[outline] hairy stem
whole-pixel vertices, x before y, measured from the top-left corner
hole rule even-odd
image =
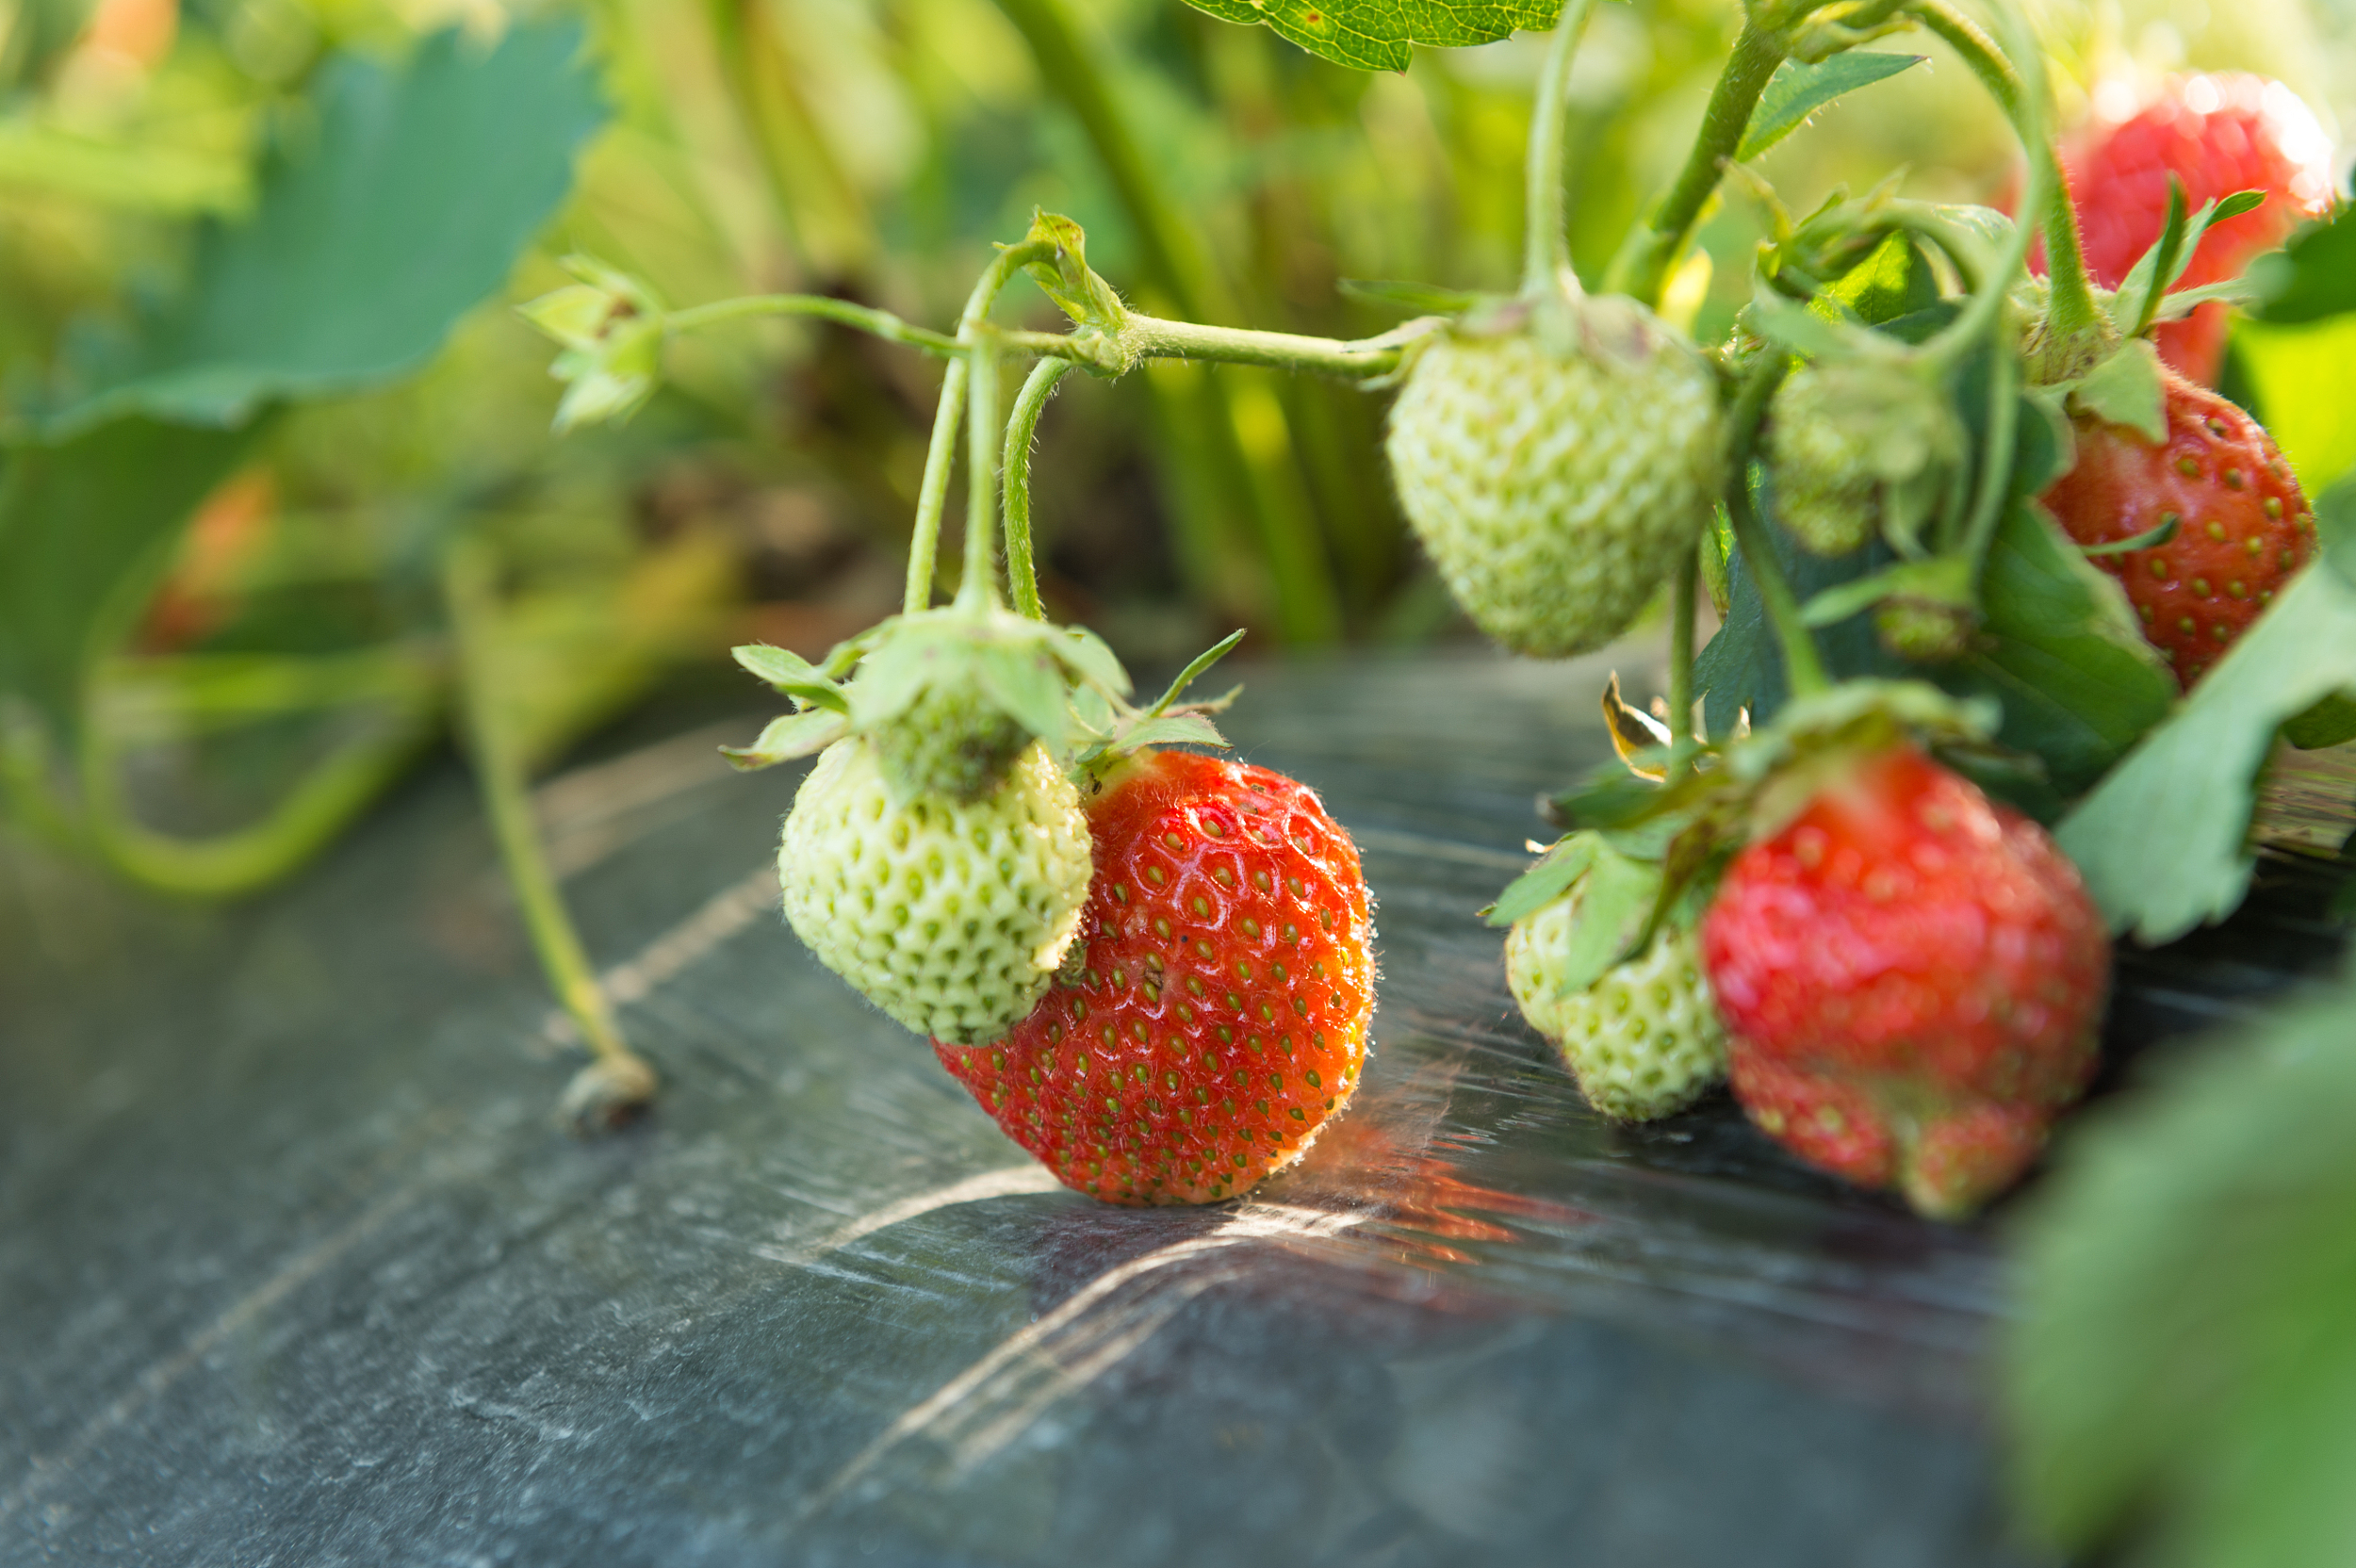
[[[1747,16],[1731,54],[1712,91],[1697,137],[1675,183],[1630,236],[1613,263],[1608,286],[1656,307],[1668,277],[1747,128],[1760,95],[1790,47],[1790,30],[1776,8],[1763,5]]]
[[[1003,507],[1006,569],[1011,597],[1018,612],[1036,621],[1045,618],[1037,580],[1031,524],[1030,457],[1039,418],[1059,380],[1073,367],[1071,360],[1048,358],[1036,363],[1016,398],[1007,424],[1003,457]]]
[[[1568,86],[1579,39],[1591,12],[1594,0],[1571,0],[1558,22],[1533,109],[1526,158],[1525,258],[1522,292],[1532,296],[1549,289],[1578,290],[1568,236],[1563,167]]]
[[[481,546],[461,541],[444,558],[443,588],[458,658],[461,704],[474,772],[503,864],[547,980],[596,1059],[592,1071],[601,1075],[597,1119],[609,1121],[650,1097],[658,1080],[648,1065],[628,1048],[580,939],[540,841],[522,755],[499,708],[500,686],[492,648],[490,624],[495,612],[489,559]]]
[[[959,431],[970,368],[969,360],[961,355],[950,362],[941,386],[921,485],[909,550],[903,611],[911,614],[930,607],[935,574],[940,530],[955,458],[956,437]]]
[[[1176,358],[1257,366],[1356,378],[1380,376],[1397,368],[1403,345],[1437,327],[1437,319],[1419,319],[1375,338],[1349,341],[1300,335],[1229,328],[1162,319],[1132,312],[1125,317],[1118,342],[1134,358]]]
[[[2107,326],[2086,272],[2074,206],[2049,139],[2043,134],[2040,106],[1992,38],[1945,0],[1914,0],[1909,8],[1927,29],[1952,46],[2015,125],[2029,161],[2032,187],[2042,197],[2022,202],[2024,215],[2042,206],[2051,294],[2048,310],[2049,336],[2057,343],[2104,332]]]
[[[690,331],[730,320],[761,316],[815,317],[865,331],[878,337],[947,357],[959,351],[956,337],[910,324],[889,312],[825,296],[784,294],[732,298],[669,313],[663,322],[668,333]]]
[[[1749,480],[1750,461],[1767,403],[1789,369],[1788,358],[1775,353],[1755,370],[1742,386],[1729,418],[1726,505],[1743,566],[1750,573],[1783,653],[1789,689],[1793,696],[1811,695],[1828,689],[1831,684],[1767,531],[1752,509]]]
[[[999,416],[999,373],[996,354],[988,337],[978,337],[969,350],[968,405],[968,498],[963,573],[957,598],[959,607],[976,612],[997,604],[995,547],[997,516],[996,472],[1003,432]]]
[[[1964,550],[1976,580],[2011,492],[2018,433],[2020,362],[2015,355],[2001,349],[1991,356],[1989,423],[1973,510],[1964,535]]]

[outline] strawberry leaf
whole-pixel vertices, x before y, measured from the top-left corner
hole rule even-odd
[[[2164,942],[2233,911],[2246,892],[2254,861],[2245,841],[2254,808],[2254,784],[2279,727],[2329,695],[2356,694],[2356,589],[2333,570],[2318,567],[2303,572],[2195,688],[2175,714],[2151,733],[2059,826],[2056,838],[2076,862],[2115,931],[2131,930],[2147,942]]]
[[[2067,797],[2086,789],[2168,713],[2177,693],[2174,679],[2145,640],[2117,582],[2091,564],[2026,499],[2017,499],[2002,521],[1982,573],[1983,625],[1981,645],[1941,677],[1950,690],[1993,696],[2004,709],[1998,742],[2043,760],[2052,783]]]
[[[2346,1133],[2356,1121],[2356,987],[2344,982],[2241,1037],[2173,1058],[2132,1090],[2079,1121],[2060,1144],[2056,1170],[2023,1219],[2021,1315],[2005,1353],[2018,1494],[2043,1533],[2069,1549],[2094,1545],[2141,1511],[2176,1562],[2347,1562],[2356,1537],[2356,1143]]]
[[[2287,325],[2312,322],[2356,310],[2356,205],[2343,205],[2331,220],[2309,225],[2294,236],[2282,251],[2257,258],[2247,274],[2265,302],[2252,314],[2268,322]]]
[[[1465,47],[1494,41],[1516,30],[1544,31],[1556,24],[1562,0],[1189,0],[1196,8],[1222,20],[1247,24],[1263,24],[1301,48],[1334,63],[1362,70],[1405,71],[1413,59],[1413,46]]]
[[[1753,160],[1801,127],[1811,116],[1846,93],[1897,74],[1923,63],[1928,57],[1855,51],[1839,54],[1812,65],[1788,60],[1776,69],[1760,96],[1734,156],[1737,161]]]

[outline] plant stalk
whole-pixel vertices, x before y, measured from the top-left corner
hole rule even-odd
[[[1742,386],[1729,418],[1726,503],[1735,539],[1782,649],[1789,689],[1793,697],[1815,694],[1829,689],[1830,681],[1768,532],[1752,508],[1749,477],[1751,457],[1767,403],[1790,368],[1788,357],[1777,352],[1755,370]]]
[[[1036,363],[1016,398],[1007,424],[1003,455],[1003,507],[1006,569],[1010,595],[1017,612],[1035,620],[1046,619],[1037,580],[1031,520],[1030,460],[1039,420],[1059,380],[1073,368],[1072,360],[1046,358]]]
[[[1767,83],[1786,57],[1791,41],[1790,30],[1778,8],[1762,5],[1747,16],[1728,59],[1710,95],[1697,137],[1676,181],[1644,220],[1630,235],[1612,267],[1607,286],[1656,308],[1668,278],[1741,141]]]
[[[595,1058],[565,1094],[566,1110],[579,1126],[612,1125],[639,1108],[654,1094],[658,1080],[650,1067],[628,1047],[572,922],[540,841],[522,755],[501,712],[491,623],[496,612],[489,561],[483,546],[463,541],[451,547],[444,561],[443,590],[457,654],[461,709],[477,781],[504,868],[548,981]]]
[[[947,368],[936,410],[912,531],[904,596],[904,612],[915,613],[930,607],[936,568],[939,536],[962,416],[971,362],[960,353]]]
[[[1576,296],[1579,289],[1568,237],[1563,165],[1568,87],[1581,34],[1592,11],[1594,0],[1571,0],[1558,22],[1533,108],[1526,157],[1525,262],[1521,292],[1530,298],[1553,289]]]
[[[1000,603],[996,583],[997,496],[995,479],[1004,433],[999,416],[999,368],[994,348],[987,336],[977,336],[968,351],[968,454],[967,510],[963,573],[956,601],[960,608],[977,612]]]
[[[2105,334],[2109,325],[2097,302],[2086,267],[2074,204],[2050,141],[2043,132],[2041,111],[2017,72],[1991,37],[1945,0],[1913,0],[1908,8],[1927,29],[1953,47],[2014,124],[2029,162],[2032,188],[2042,192],[2042,200],[2023,200],[2024,214],[2043,206],[2050,295],[2048,309],[2049,339],[2056,344]]]
[[[799,294],[774,294],[732,298],[669,313],[663,321],[667,333],[686,332],[730,320],[761,316],[815,317],[865,331],[876,336],[946,357],[960,351],[957,338],[908,323],[892,313],[829,297]]]

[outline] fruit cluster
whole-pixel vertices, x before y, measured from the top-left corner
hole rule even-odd
[[[1560,658],[1605,646],[1665,595],[1673,629],[1668,694],[1653,716],[1605,696],[1621,761],[1549,804],[1565,835],[1494,906],[1513,995],[1602,1112],[1629,1119],[1671,1114],[1725,1076],[1756,1124],[1804,1160],[1941,1217],[1966,1216],[2016,1180],[2092,1072],[2111,960],[2105,924],[2151,926],[2057,848],[2153,732],[2193,715],[2222,726],[2243,813],[2214,858],[2234,854],[2255,758],[2280,728],[2301,745],[2356,735],[2356,692],[2302,677],[2299,705],[2250,708],[2234,650],[2266,645],[2319,546],[2314,509],[2260,421],[2208,386],[2240,267],[2331,203],[2319,130],[2279,85],[2193,76],[2058,151],[2045,133],[2038,50],[2003,46],[1942,0],[1890,6],[1757,5],[1684,170],[1591,292],[1569,256],[1561,155],[1572,60],[1592,0],[1572,0],[1558,29],[1531,126],[1525,277],[1510,297],[1370,285],[1437,311],[1356,343],[1153,319],[1088,269],[1078,225],[1046,213],[986,271],[953,337],[841,302],[785,295],[668,314],[650,290],[593,263],[533,317],[568,347],[558,368],[616,413],[648,394],[671,334],[754,310],[843,320],[950,359],[911,547],[907,611],[811,664],[770,647],[739,656],[796,706],[736,759],[751,767],[821,752],[788,818],[777,861],[788,921],[819,959],[914,1031],[1006,1131],[1071,1186],[1120,1203],[1232,1198],[1301,1155],[1362,1079],[1374,991],[1367,892],[1348,837],[1296,782],[1170,745],[1220,743],[1206,705],[1176,701],[1215,650],[1147,709],[1102,643],[1046,622],[1030,574],[1027,462],[1039,409],[1067,369],[1116,377],[1156,356],[1287,367],[1397,388],[1383,450],[1405,515],[1465,614],[1513,652]],[[2028,155],[2021,218],[1875,191],[1793,215],[1747,163],[1841,90],[1906,66],[1824,70],[1829,56],[1906,24],[1941,36],[2011,120]],[[1698,347],[1657,308],[1726,169],[1737,165],[1771,220],[1744,305],[1723,342]],[[961,416],[970,439],[965,573],[954,605],[932,607],[933,555]],[[1071,318],[1067,334],[1003,332],[987,315],[1019,268]],[[998,416],[1000,354],[1039,355],[1009,418]],[[2149,831],[2141,784],[2086,841]],[[1707,581],[1723,624],[1697,657],[1696,597]],[[1000,537],[1015,608],[997,597]]]

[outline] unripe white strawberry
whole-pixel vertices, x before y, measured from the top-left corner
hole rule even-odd
[[[1917,368],[1901,363],[1866,359],[1805,366],[1784,382],[1772,404],[1766,440],[1776,516],[1801,546],[1816,555],[1838,556],[1860,548],[1878,532],[1911,537],[1930,516],[1964,452],[1965,435],[1944,396]]]
[[[1680,552],[1693,547],[1714,507],[1723,466],[1716,380],[1702,355],[1638,303],[1614,297],[1516,305],[1522,316],[1500,314],[1491,335],[1465,326],[1442,333],[1420,348],[1391,414],[1385,449],[1403,509],[1458,602],[1487,634],[1518,654],[1560,658],[1598,647],[1625,629],[1668,577]]]
[[[1077,930],[1091,874],[1089,832],[1074,787],[1037,742],[1021,752],[996,788],[971,802],[935,792],[904,799],[887,781],[874,740],[855,735],[826,748],[798,792],[778,848],[778,868],[786,920],[816,956],[888,1014],[917,1033],[961,1044],[987,1043],[1028,1013],[1047,988]]]
[[[1663,926],[1644,953],[1613,967],[1590,984],[1575,988],[1563,984],[1565,961],[1580,911],[1580,890],[1576,888],[1513,925],[1504,947],[1509,984],[1527,1021],[1557,1047],[1591,1105],[1615,1119],[1647,1121],[1682,1109],[1726,1074],[1727,1048],[1692,930]]]

